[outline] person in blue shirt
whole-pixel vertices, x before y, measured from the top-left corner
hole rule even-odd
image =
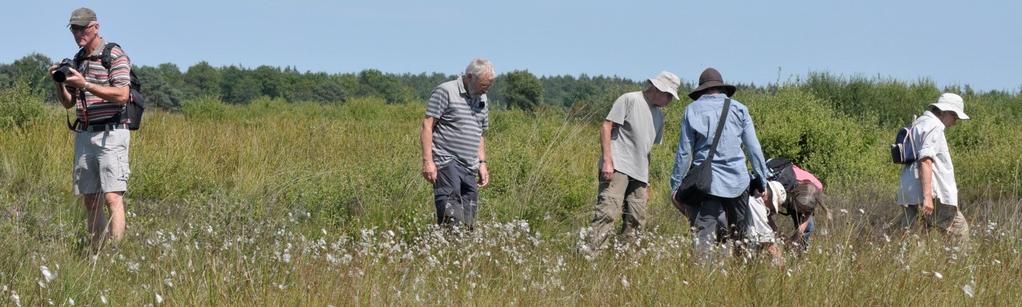
[[[756,174],[760,175],[758,192],[766,190],[767,185],[766,178],[770,176],[748,107],[732,99],[721,135],[716,153],[711,162],[712,174],[710,193],[697,203],[682,204],[674,197],[683,179],[692,167],[704,163],[709,153],[724,104],[737,91],[735,86],[724,83],[721,75],[715,68],[706,68],[699,77],[699,86],[688,95],[695,101],[688,105],[683,116],[671,179],[672,200],[688,217],[695,238],[694,243],[695,252],[700,261],[710,261],[718,245],[726,256],[728,249],[727,240],[739,242],[744,234],[741,226],[745,223],[745,215],[741,209],[748,205],[750,177],[746,164],[747,155]]]

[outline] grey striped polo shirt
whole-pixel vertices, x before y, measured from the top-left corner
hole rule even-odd
[[[478,153],[483,132],[488,128],[488,102],[485,94],[478,98],[472,98],[465,87],[462,76],[454,80],[443,83],[436,87],[427,103],[426,116],[435,118],[432,145],[433,159],[437,166],[442,166],[454,161],[472,170],[478,169],[479,159]]]

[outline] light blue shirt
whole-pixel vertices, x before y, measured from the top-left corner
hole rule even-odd
[[[760,175],[761,184],[766,187],[766,179],[770,174],[756,134],[752,118],[746,106],[732,98],[729,110],[712,166],[712,174],[711,195],[726,198],[738,197],[748,188],[750,177],[746,165],[746,155],[748,155],[754,171]],[[676,150],[675,161],[671,177],[671,192],[676,191],[691,167],[702,163],[708,156],[726,96],[722,93],[702,96],[686,108],[681,125],[679,143]]]

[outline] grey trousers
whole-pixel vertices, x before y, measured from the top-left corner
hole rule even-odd
[[[478,192],[476,172],[470,170],[456,162],[451,162],[438,169],[437,180],[434,186],[434,198],[436,210],[437,224],[451,226],[457,225],[469,228],[473,228],[477,209]]]
[[[969,241],[970,233],[968,224],[958,207],[940,203],[939,199],[935,199],[935,212],[928,216],[922,218],[924,224],[927,228],[934,227],[940,229],[947,235],[961,243],[965,243]],[[912,229],[919,218],[921,209],[919,207],[922,205],[909,205],[903,207],[904,211],[899,218],[901,222],[901,226],[906,229]]]
[[[730,247],[725,243],[729,241],[740,242],[743,237],[743,228],[746,212],[742,209],[748,206],[749,195],[747,191],[735,198],[724,198],[713,196],[709,196],[698,205],[688,207],[691,227],[695,238],[694,243],[695,255],[698,261],[706,263],[713,260],[718,251],[727,257],[731,252]]]

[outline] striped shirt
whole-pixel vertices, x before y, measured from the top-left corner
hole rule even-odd
[[[103,67],[101,59],[103,50],[107,43],[105,39],[89,56],[84,57],[77,69],[85,78],[87,82],[98,85],[118,87],[130,87],[130,72],[131,66],[129,58],[120,47],[112,47],[111,52],[111,66],[109,70]],[[80,94],[77,88],[67,87],[72,96],[72,100],[75,104],[79,122],[85,123],[87,118],[87,123],[103,123],[119,115],[123,105],[107,101],[88,91],[83,90],[87,107],[83,112],[83,104],[79,102]],[[83,48],[79,53],[85,52]]]
[[[434,162],[440,167],[454,161],[471,170],[476,170],[479,165],[479,154],[480,142],[484,131],[488,128],[488,102],[485,94],[478,98],[471,97],[464,85],[463,78],[442,83],[434,89],[427,103],[426,116],[435,118],[432,149]]]

